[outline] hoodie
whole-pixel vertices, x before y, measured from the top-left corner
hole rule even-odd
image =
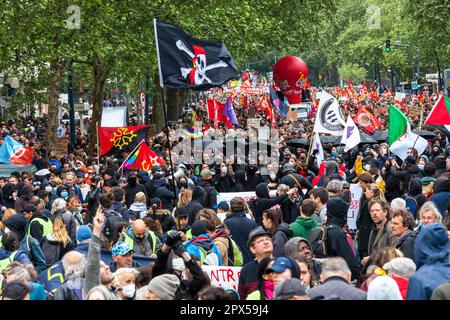
[[[417,271],[410,279],[407,294],[407,300],[430,300],[434,289],[440,285],[449,281],[450,277],[450,267],[449,260],[450,242],[448,238],[447,230],[439,223],[433,223],[424,227],[417,237],[414,248],[414,258],[417,267]]]
[[[327,256],[332,257],[342,257],[347,263],[352,273],[352,279],[358,279],[360,275],[361,269],[360,261],[356,257],[347,240],[347,236],[343,228],[347,222],[347,213],[349,205],[342,199],[338,197],[332,197],[327,203],[327,220],[326,224],[327,228]]]
[[[193,190],[192,195],[192,200],[188,204],[183,207],[189,214],[189,218],[188,225],[192,225],[195,220],[196,213],[200,210],[204,208],[205,208],[204,203],[206,198],[206,194],[205,190],[201,187],[200,186],[196,186]]]
[[[285,252],[284,248],[286,243],[292,236],[292,231],[289,226],[289,225],[285,223],[281,223],[277,228],[272,237],[273,249],[273,254],[272,252],[273,257],[276,257],[285,256]]]
[[[445,178],[438,178],[436,181],[435,188],[435,192],[433,196],[431,198],[432,202],[436,205],[439,210],[441,214],[441,215],[445,217],[445,215],[447,208],[447,204],[449,200],[450,202],[450,180]]]
[[[196,255],[200,259],[203,264],[207,255],[214,252],[217,256],[220,266],[222,265],[222,261],[220,252],[217,247],[214,243],[212,239],[206,234],[200,234],[200,235],[192,239],[183,245],[185,249],[190,255]],[[201,250],[204,254],[202,255]]]
[[[255,221],[257,224],[262,226],[262,216],[264,211],[273,207],[274,206],[283,202],[283,200],[287,198],[286,194],[274,198],[270,198],[268,188],[266,183],[261,183],[257,185],[255,190],[256,192],[257,199],[250,202],[252,212],[255,218]]]
[[[321,225],[317,222],[311,217],[309,217],[299,216],[294,222],[290,224],[290,227],[293,233],[293,237],[297,237],[308,238],[310,230],[319,226]]]
[[[173,205],[171,202],[172,199],[176,199],[174,192],[170,190],[166,187],[166,183],[164,179],[158,179],[154,178],[145,184],[146,190],[147,188],[148,199],[157,198],[161,199],[162,203],[162,209],[166,209],[171,211],[173,209]]]

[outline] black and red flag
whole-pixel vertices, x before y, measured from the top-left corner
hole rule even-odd
[[[238,79],[240,75],[236,66],[224,43],[217,41],[207,41],[194,38],[189,35],[182,29],[177,26],[160,22],[154,20],[155,35],[158,58],[161,87],[165,86],[178,88],[187,87],[201,90],[205,90],[214,87],[220,86],[233,79]]]
[[[146,129],[150,126],[146,125],[141,125],[137,126],[113,127],[97,127],[98,131],[99,140],[100,148],[100,152],[99,156],[106,156],[115,154],[119,154],[122,152],[132,152],[140,143],[146,136]]]

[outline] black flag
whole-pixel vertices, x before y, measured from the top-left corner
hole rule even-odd
[[[155,34],[160,76],[160,83],[161,87],[166,86],[178,88],[186,87],[203,90],[222,85],[230,80],[239,78],[240,75],[232,58],[223,42],[201,40],[191,37],[182,29],[174,25],[158,22],[154,19]]]

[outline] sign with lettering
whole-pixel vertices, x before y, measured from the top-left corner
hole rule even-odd
[[[241,271],[242,267],[238,267],[216,266],[209,266],[203,265],[202,270],[207,273],[211,283],[211,285],[220,286],[229,286],[237,291],[238,289],[240,271]]]
[[[352,230],[356,229],[356,222],[359,209],[360,205],[360,199],[363,191],[359,184],[350,184],[351,201],[347,215],[347,222],[349,229],[353,229]]]

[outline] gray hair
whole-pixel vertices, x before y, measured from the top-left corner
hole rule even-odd
[[[112,274],[114,278],[114,279],[112,282],[112,286],[115,287],[122,287],[121,282],[121,276],[126,273],[133,273],[135,277],[140,273],[135,269],[133,268],[119,268]]]
[[[426,201],[422,206],[419,211],[418,217],[421,218],[422,213],[429,211],[432,211],[433,213],[440,222],[442,222],[442,216],[439,210],[436,206],[432,201]]]
[[[343,190],[343,182],[339,180],[335,179],[334,179],[329,182],[328,183],[326,188],[328,191],[329,192],[338,195],[336,194],[341,194]]]
[[[346,261],[343,258],[339,257],[335,257],[333,258],[325,259],[323,264],[322,266],[322,270],[321,275],[326,279],[332,276],[342,276],[347,277],[351,272]]]
[[[55,199],[52,205],[51,213],[52,211],[53,215],[56,211],[65,209],[67,203],[64,199],[60,198],[56,198],[58,199]]]
[[[396,198],[392,200],[390,206],[391,210],[395,211],[397,210],[406,209],[406,201],[404,199],[400,198]]]
[[[31,276],[26,267],[18,263],[14,265],[12,263],[10,266],[5,269],[4,273],[7,277],[15,275],[15,280],[31,281]]]

